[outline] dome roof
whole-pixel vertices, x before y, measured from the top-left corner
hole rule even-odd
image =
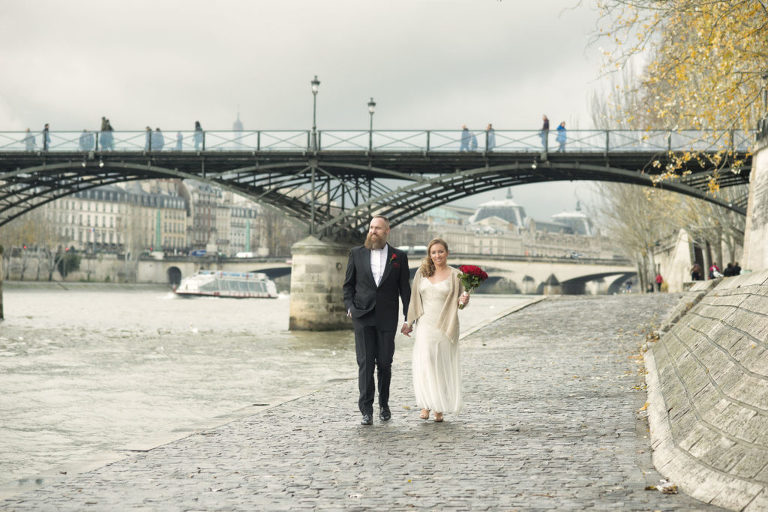
[[[578,200],[576,206],[576,211],[566,211],[556,214],[551,217],[555,223],[566,225],[572,228],[574,232],[578,234],[590,236],[594,234],[594,228],[591,219],[586,214],[581,211],[580,203]]]
[[[502,200],[493,200],[480,204],[478,208],[469,220],[471,224],[490,217],[497,217],[506,221],[514,224],[519,227],[523,226],[527,217],[525,209],[514,201],[510,190],[508,190],[506,198]]]

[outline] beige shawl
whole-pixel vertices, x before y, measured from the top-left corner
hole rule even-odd
[[[459,278],[460,271],[452,267],[452,272],[449,278],[450,282],[449,292],[439,316],[438,323],[440,330],[453,342],[457,342],[459,335],[458,302],[460,295],[464,292],[464,288]],[[424,314],[421,295],[419,290],[422,279],[426,279],[419,269],[415,274],[411,290],[411,297],[407,317],[409,325],[413,326],[416,321]]]

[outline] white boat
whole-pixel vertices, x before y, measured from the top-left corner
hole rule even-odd
[[[275,283],[262,273],[213,271],[202,270],[192,276],[182,279],[181,283],[174,290],[177,295],[184,296],[206,296],[236,298],[277,298],[278,296]]]

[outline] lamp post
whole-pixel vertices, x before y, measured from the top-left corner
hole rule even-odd
[[[312,150],[317,152],[317,141],[316,118],[316,101],[317,95],[319,88],[320,82],[317,77],[316,74],[311,82],[311,88],[313,96],[313,114],[312,137]]]
[[[316,100],[320,82],[316,74],[311,82],[311,88],[313,96],[313,121],[311,139],[311,148],[314,153],[318,150],[317,140],[316,119]],[[310,165],[311,169],[311,188],[312,192],[311,207],[310,232],[311,236],[315,234],[316,214],[316,190],[315,183],[316,173],[315,162]]]
[[[373,117],[375,110],[376,104],[372,96],[367,105],[370,116],[369,135],[369,151],[372,151],[372,139]]]

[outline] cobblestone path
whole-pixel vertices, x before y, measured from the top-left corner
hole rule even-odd
[[[646,422],[637,415],[645,400],[641,362],[637,357],[645,329],[676,303],[677,295],[654,294],[645,296],[569,297],[550,299],[503,318],[460,341],[462,348],[466,410],[458,416],[447,415],[443,424],[419,420],[410,385],[410,368],[406,363],[394,368],[391,422],[361,427],[356,406],[356,379],[330,385],[314,393],[254,415],[130,457],[100,469],[58,481],[0,503],[0,509],[45,511],[120,510],[196,511],[201,510],[414,510],[659,510],[720,510],[683,495],[667,495],[643,489],[661,478],[651,467]],[[410,342],[401,342],[397,350],[410,350]]]

